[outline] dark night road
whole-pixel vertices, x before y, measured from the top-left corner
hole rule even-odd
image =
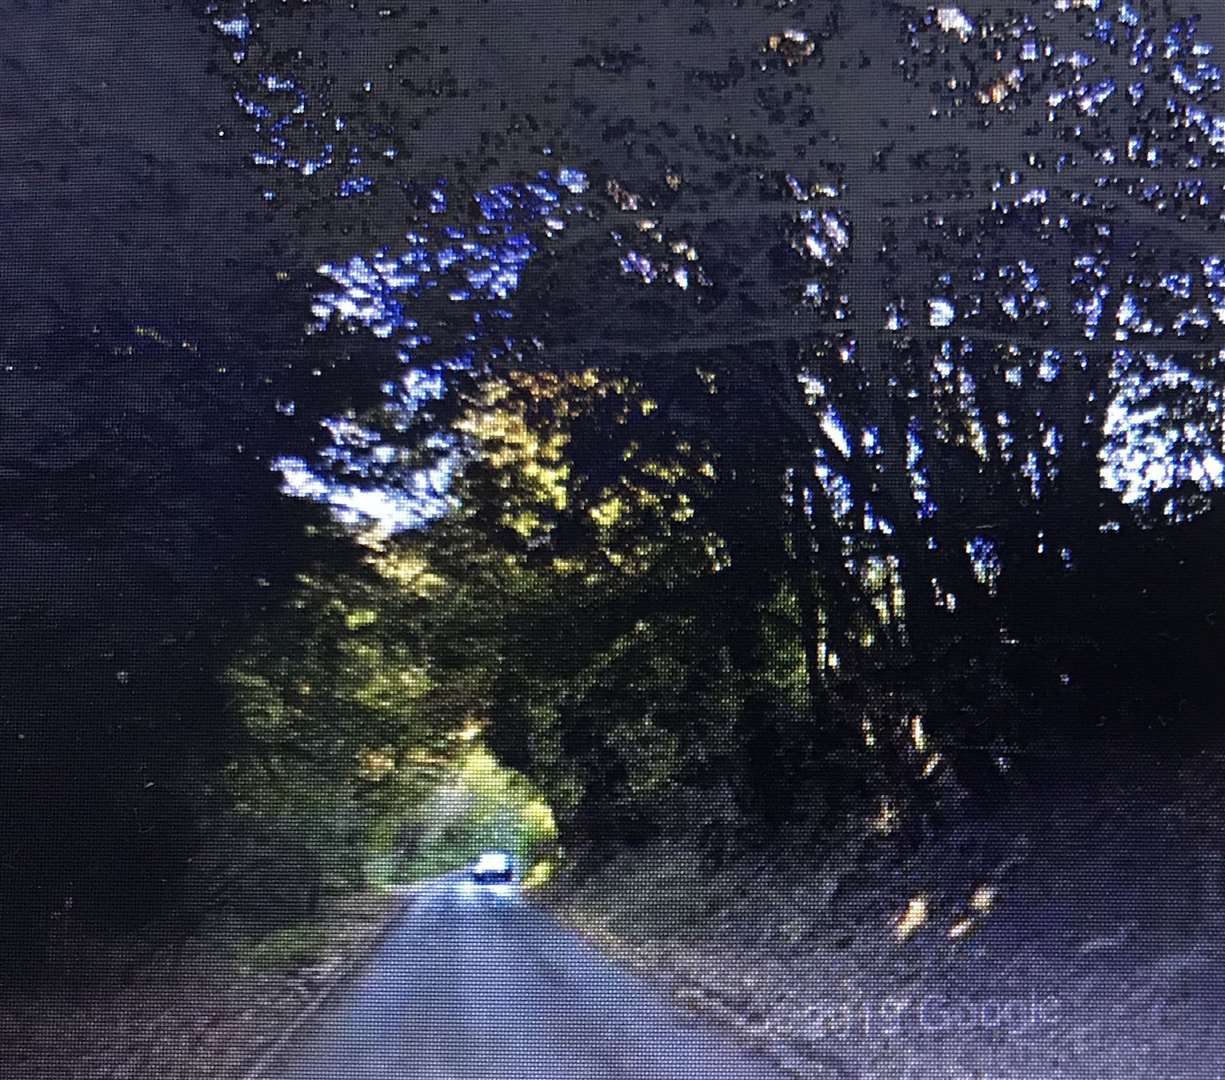
[[[682,1011],[656,990],[619,970],[602,955],[520,898],[515,886],[477,886],[458,876],[430,884],[411,904],[363,970],[314,1016],[260,1074],[261,1080],[555,1080],[774,1080],[785,1075],[763,1056],[741,1048]]]

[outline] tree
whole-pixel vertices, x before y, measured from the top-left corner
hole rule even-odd
[[[186,850],[221,810],[216,777],[233,745],[218,678],[248,627],[274,608],[306,563],[342,564],[348,557],[319,509],[284,498],[271,464],[279,453],[314,453],[324,440],[317,422],[345,400],[377,399],[386,363],[353,334],[305,338],[298,300],[314,269],[300,263],[270,211],[247,197],[242,126],[232,122],[232,97],[211,66],[199,13],[182,6],[135,2],[120,9],[63,3],[2,5],[6,32],[0,51],[0,84],[9,102],[0,172],[0,235],[6,254],[0,276],[8,302],[0,342],[0,537],[6,581],[0,599],[0,799],[8,826],[0,850],[0,947],[37,941],[30,928],[70,898],[75,910],[149,900],[183,870]]]
[[[1074,715],[1087,725],[1200,719],[1215,687],[1213,597],[1221,450],[1218,70],[1197,23],[1167,4],[1057,0],[1017,12],[876,2],[698,5],[642,0],[598,19],[586,3],[417,14],[409,6],[228,0],[208,10],[220,79],[201,53],[177,45],[174,12],[133,9],[179,63],[176,121],[153,125],[139,63],[115,63],[74,85],[32,86],[38,15],[14,19],[15,61],[0,66],[20,107],[21,143],[46,147],[41,159],[5,158],[13,273],[31,265],[6,335],[5,495],[19,508],[15,581],[65,586],[10,592],[5,614],[30,642],[50,642],[66,622],[81,630],[35,669],[14,663],[12,730],[33,738],[9,761],[27,786],[53,771],[64,733],[92,730],[63,674],[87,671],[107,714],[84,758],[125,770],[116,820],[146,795],[145,749],[117,751],[112,729],[162,732],[170,761],[190,728],[211,732],[226,638],[308,560],[266,467],[281,454],[309,460],[324,496],[362,485],[420,502],[420,478],[455,472],[466,507],[431,534],[431,558],[466,559],[482,572],[446,618],[473,634],[435,633],[448,671],[481,675],[466,699],[541,723],[565,801],[618,807],[614,831],[694,784],[724,715],[734,717],[722,774],[744,746],[859,750],[869,733],[892,771],[927,770],[935,756],[913,733],[919,715],[965,771],[1037,720]],[[105,492],[108,568],[79,590],[69,569],[100,555],[83,491]],[[600,388],[572,426],[556,387],[591,370]],[[645,688],[624,731],[578,745],[634,686]],[[259,175],[249,211],[214,230],[211,209]],[[491,395],[518,427],[474,433],[471,406]],[[538,441],[521,462],[494,460],[491,437]],[[67,212],[48,225],[35,185],[62,185]],[[563,638],[595,596],[600,614],[580,648]],[[182,672],[193,672],[193,722],[177,721]],[[152,271],[130,252],[151,253],[167,235],[179,243]],[[576,663],[553,682],[540,662],[570,649]],[[705,620],[693,614],[740,602],[752,617]],[[659,671],[660,650],[689,681],[680,694]],[[790,727],[798,669],[807,742]],[[106,83],[101,108],[90,114],[79,87]],[[313,327],[301,335],[299,300],[311,292]],[[788,658],[770,688],[770,641]],[[48,896],[68,880],[60,866],[46,873]],[[1153,582],[1138,601],[1119,583]],[[645,450],[624,468],[631,432]]]
[[[786,430],[797,519],[790,536],[813,660],[816,628],[824,619],[842,672],[907,667],[914,707],[931,705],[947,661],[982,666],[1000,662],[996,639],[1051,646],[1050,611],[1083,607],[1110,566],[1145,548],[1149,527],[1204,512],[1221,474],[1217,243],[1218,70],[1193,18],[1155,4],[1058,3],[1004,14],[973,6],[751,4],[693,12],[652,1],[598,26],[585,6],[550,6],[548,47],[532,42],[532,19],[489,7],[485,17],[512,28],[492,42],[471,14],[417,19],[405,44],[402,7],[375,17],[342,6],[245,6],[247,72],[288,65],[274,87],[299,110],[288,123],[261,118],[294,206],[325,206],[350,236],[386,236],[389,207],[410,203],[422,224],[402,257],[385,245],[339,273],[321,315],[399,335],[393,299],[411,321],[406,361],[423,366],[461,354],[471,367],[623,370],[682,423],[702,393],[694,369],[751,402],[759,423]],[[1074,651],[1104,630],[1096,620],[1067,624],[1055,653]],[[325,195],[357,168],[367,179],[339,211]],[[313,45],[324,36],[363,43],[315,65]]]

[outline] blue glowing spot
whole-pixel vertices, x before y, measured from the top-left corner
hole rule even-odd
[[[1115,92],[1116,86],[1114,79],[1108,79],[1083,89],[1077,94],[1077,104],[1079,109],[1087,115],[1095,117],[1099,114],[1099,107]]]
[[[538,184],[527,184],[525,187],[527,191],[534,195],[544,203],[549,204],[553,204],[558,202],[559,198],[558,194],[550,189]]]
[[[835,408],[829,407],[822,416],[820,423],[823,431],[844,457],[850,457],[852,450],[850,439],[839,414]]]
[[[215,19],[213,24],[222,35],[244,41],[248,39],[252,30],[251,22],[245,14],[229,19]]]
[[[1181,299],[1189,299],[1192,294],[1192,276],[1188,273],[1180,272],[1178,273],[1168,273],[1162,276],[1160,280],[1161,286],[1173,295]]]
[[[822,459],[814,466],[814,472],[836,517],[844,521],[848,519],[854,507],[853,490],[849,481],[843,476],[834,472]],[[813,507],[807,504],[806,511],[811,515]]]
[[[942,296],[928,299],[929,317],[929,325],[938,328],[950,326],[954,321],[956,313],[953,303]]]
[[[646,256],[631,250],[620,259],[620,266],[623,273],[640,276],[643,281],[649,284],[656,279],[656,270],[651,260]]]
[[[260,76],[260,81],[267,90],[274,92],[281,92],[298,90],[297,84],[293,80],[279,76],[275,74],[265,74]]]
[[[342,179],[337,192],[342,199],[369,192],[374,187],[374,179],[368,175]]]
[[[965,549],[970,559],[976,580],[994,593],[999,576],[1003,568],[996,542],[988,537],[979,535],[966,542]]]
[[[268,107],[246,97],[239,91],[235,91],[233,97],[246,114],[257,119],[266,119],[272,115],[272,110]]]
[[[1220,414],[1224,405],[1219,387],[1168,358],[1119,350],[1111,374],[1115,392],[1105,414],[1102,477],[1103,485],[1120,493],[1124,503],[1146,504],[1155,496],[1189,484],[1206,491],[1222,488],[1225,471],[1219,436],[1210,418]]]
[[[912,418],[907,429],[907,448],[906,463],[908,469],[913,470],[918,464],[923,454],[923,447],[920,432],[920,426],[917,419]]]

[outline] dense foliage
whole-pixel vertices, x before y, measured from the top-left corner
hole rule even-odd
[[[587,0],[438,7],[301,0],[222,0],[199,10],[142,1],[115,18],[84,4],[2,5],[8,35],[0,73],[21,151],[0,161],[9,317],[0,341],[5,629],[0,767],[10,826],[0,856],[4,903],[31,913],[124,879],[133,861],[169,878],[203,824],[236,812],[300,843],[319,880],[350,883],[415,840],[401,830],[469,751],[468,731],[542,790],[576,859],[667,829],[685,829],[713,855],[760,836],[807,836],[846,813],[933,815],[945,790],[993,791],[1027,762],[1090,733],[1190,732],[1217,721],[1224,408],[1220,345],[1224,320],[1219,23],[1153,0],[1037,0],[1007,9],[865,0],[631,1],[598,18]],[[58,63],[73,77],[37,85],[48,26],[70,9],[86,21]],[[361,527],[335,528],[318,507],[279,495],[281,481]]]
[[[580,5],[550,5],[547,49],[520,10],[411,20],[409,8],[235,3],[218,10],[218,29],[237,48],[239,97],[259,136],[268,198],[300,214],[325,205],[343,230],[379,239],[329,256],[313,309],[319,328],[343,326],[395,344],[408,372],[374,409],[337,415],[334,446],[310,466],[325,499],[370,488],[421,507],[419,480],[442,460],[456,508],[423,535],[483,613],[465,636],[495,668],[455,655],[457,669],[487,692],[491,743],[546,786],[573,841],[592,847],[678,822],[725,838],[772,815],[808,825],[884,793],[932,812],[950,765],[960,785],[988,792],[1029,759],[1088,734],[1188,730],[1213,721],[1218,494],[1223,473],[1219,366],[1220,72],[1200,20],[1169,5],[1060,0],[999,13],[977,5],[636,3],[598,30]],[[392,205],[414,208],[405,241],[383,229]],[[318,61],[316,42],[361,40]],[[508,27],[496,40],[480,33],[485,17]]]

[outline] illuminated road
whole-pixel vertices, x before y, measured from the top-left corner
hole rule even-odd
[[[739,1047],[679,1008],[652,987],[620,970],[594,949],[519,897],[514,886],[477,886],[458,876],[428,886],[411,904],[363,970],[326,1004],[259,1074],[262,1080],[609,1080],[777,1080],[785,1075],[764,1057]]]

